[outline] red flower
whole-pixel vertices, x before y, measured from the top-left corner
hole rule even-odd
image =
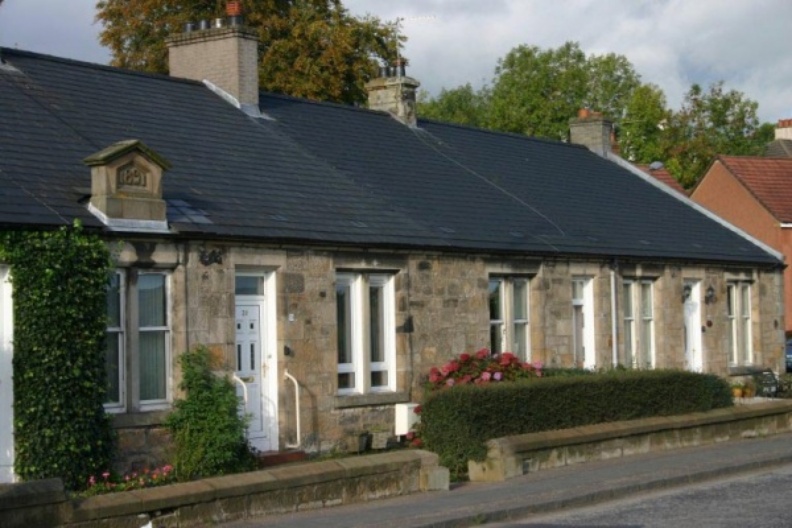
[[[417,405],[413,410],[414,413],[420,415],[422,411],[422,409],[421,405]]]
[[[489,357],[490,353],[489,349],[483,348],[476,352],[475,357],[478,359],[485,359],[485,358]]]
[[[471,358],[470,354],[464,353],[462,353],[459,358],[461,362],[465,363],[471,360]]]

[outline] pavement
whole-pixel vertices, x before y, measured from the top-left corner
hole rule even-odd
[[[471,526],[520,519],[532,514],[543,514],[567,508],[585,506],[692,483],[792,464],[792,432],[772,436],[751,438],[699,447],[680,449],[587,463],[532,473],[500,483],[466,483],[452,484],[451,490],[416,494],[330,508],[249,519],[221,525],[230,528],[275,527],[353,527],[446,528]]]

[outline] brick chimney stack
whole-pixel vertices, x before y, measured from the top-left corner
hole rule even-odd
[[[613,124],[611,121],[603,117],[602,113],[592,111],[586,107],[578,111],[578,117],[570,120],[570,142],[583,145],[593,152],[604,157],[612,150]]]
[[[777,126],[775,130],[775,139],[781,139],[792,140],[792,119],[782,119],[778,121]]]
[[[417,126],[417,104],[416,100],[417,88],[421,85],[418,81],[406,75],[406,59],[400,58],[391,66],[383,66],[380,70],[380,76],[366,84],[366,89],[368,93],[368,105],[370,109],[388,112],[403,123],[411,127]]]
[[[219,18],[211,21],[203,20],[200,24],[190,23],[186,25],[184,33],[168,38],[167,43],[169,50],[169,67],[171,76],[210,82],[237,100],[242,108],[254,106],[257,111],[259,102],[258,73],[258,36],[255,31],[243,26],[241,6],[240,1],[228,0],[226,10],[227,18]]]

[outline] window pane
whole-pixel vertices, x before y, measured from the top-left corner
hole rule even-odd
[[[513,284],[514,320],[528,320],[528,280],[515,280]]]
[[[573,306],[573,351],[575,364],[579,366],[584,360],[585,356],[583,335],[584,333],[584,319],[583,308],[580,304]]]
[[[651,367],[651,337],[652,323],[650,319],[645,319],[642,321],[641,336],[641,355],[640,362],[641,360],[640,368],[646,368]]]
[[[245,276],[237,275],[235,278],[235,295],[263,295],[263,278],[259,276]]]
[[[167,326],[166,307],[166,293],[165,282],[166,278],[164,274],[140,274],[138,280],[139,320],[139,328],[154,327],[160,327]]]
[[[337,324],[337,330],[338,364],[352,363],[351,336],[351,298],[350,300],[351,289],[350,284],[339,282],[336,286]],[[344,388],[340,382],[341,379],[340,374],[339,379],[339,388]]]
[[[502,280],[498,279],[493,279],[489,281],[489,303],[490,319],[491,321],[498,320],[502,320],[503,317],[501,293],[502,289]]]
[[[117,328],[121,326],[121,293],[120,289],[121,285],[121,276],[117,273],[113,273],[110,278],[107,290],[107,304],[108,326]]]
[[[641,283],[641,297],[642,317],[647,318],[652,318],[652,285],[649,283]]]
[[[354,378],[354,373],[338,373],[338,389],[354,389],[355,385]]]
[[[727,315],[732,318],[736,313],[734,304],[735,302],[735,286],[730,284],[727,288]]]
[[[375,371],[371,372],[370,381],[372,388],[387,387],[388,383],[388,372],[384,370],[382,371]]]
[[[750,299],[750,286],[744,284],[741,288],[741,315],[744,317],[750,317],[750,308],[751,304]]]
[[[584,281],[582,280],[573,280],[572,285],[572,292],[573,300],[581,301],[581,303],[583,299]]]
[[[139,333],[140,371],[140,401],[155,400],[162,400],[166,398],[166,331],[148,331]]]
[[[632,283],[625,283],[623,289],[623,302],[624,318],[633,318],[633,292]]]
[[[373,286],[369,288],[369,321],[370,343],[370,358],[371,362],[381,362],[385,361],[385,353],[383,325],[384,325],[384,288],[381,286]]]
[[[108,332],[107,337],[107,346],[105,354],[105,367],[108,383],[108,388],[105,403],[120,403],[120,348],[119,346],[120,334],[116,332]]]
[[[631,320],[625,323],[624,333],[625,351],[625,356],[627,360],[631,363],[633,362],[633,356],[634,352],[633,347],[633,321]]]
[[[527,360],[527,324],[514,324],[514,341],[512,351],[516,355],[523,360]]]
[[[491,324],[490,327],[490,350],[492,354],[495,354],[503,352],[503,342],[502,344],[503,337],[502,324]]]

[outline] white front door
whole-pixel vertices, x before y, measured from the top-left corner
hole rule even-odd
[[[685,366],[687,370],[698,372],[703,372],[703,362],[701,326],[700,284],[696,282],[685,282],[684,320],[685,340]]]
[[[0,268],[0,483],[9,483],[14,481],[14,448],[13,425],[13,402],[12,361],[13,352],[12,341],[12,332],[13,328],[11,286],[8,280],[8,268]]]
[[[265,353],[266,343],[263,327],[263,314],[264,304],[255,302],[245,303],[238,301],[236,307],[236,321],[235,376],[242,382],[237,384],[237,393],[244,401],[244,411],[248,418],[248,439],[252,447],[260,451],[269,451],[277,448],[277,438],[273,438],[274,423],[277,419],[276,407],[268,389],[267,373],[269,358]]]

